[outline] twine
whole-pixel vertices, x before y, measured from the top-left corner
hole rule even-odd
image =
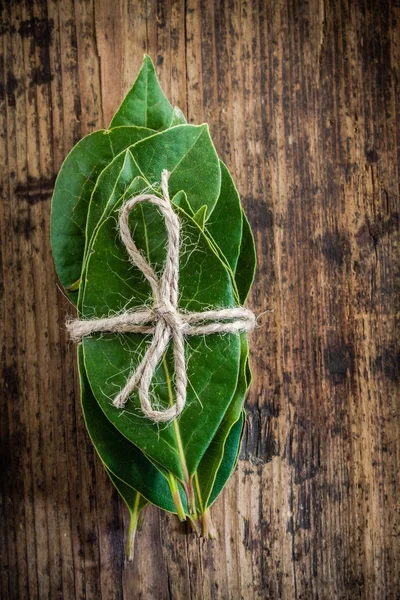
[[[123,388],[113,400],[114,407],[123,408],[133,390],[137,387],[143,413],[150,419],[156,422],[167,422],[177,417],[185,407],[186,399],[187,377],[184,350],[184,335],[205,335],[217,333],[237,333],[253,330],[256,320],[254,314],[249,310],[243,307],[216,309],[203,312],[180,312],[178,306],[179,252],[180,240],[180,222],[172,207],[168,192],[168,171],[164,170],[162,174],[162,198],[149,194],[142,194],[132,198],[122,207],[119,218],[120,237],[127,250],[131,261],[143,274],[150,284],[153,295],[153,307],[124,312],[111,317],[85,320],[76,319],[68,322],[67,327],[72,340],[77,341],[94,333],[107,332],[152,334],[153,338],[142,360]],[[159,280],[151,266],[145,259],[134,243],[129,228],[129,214],[136,205],[144,201],[150,202],[159,208],[164,217],[168,237],[166,259],[163,272]],[[174,356],[176,401],[174,405],[164,410],[156,410],[152,407],[149,397],[149,388],[156,369],[163,357],[171,338],[173,343]]]

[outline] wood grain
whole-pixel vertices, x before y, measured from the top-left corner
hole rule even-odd
[[[3,1],[1,15],[0,103],[2,316],[1,477],[0,597],[6,599],[262,599],[396,599],[400,597],[399,440],[399,281],[400,7],[398,1],[346,0],[241,0],[94,0]],[[80,410],[74,347],[67,340],[62,322],[72,309],[57,286],[49,244],[50,201],[54,179],[64,157],[81,136],[106,125],[136,76],[145,50],[152,56],[167,97],[184,110],[190,122],[208,121],[218,151],[234,175],[256,238],[259,264],[251,305],[262,316],[251,346],[254,383],[248,399],[248,421],[239,467],[212,511],[220,537],[214,542],[193,537],[175,518],[150,509],[137,543],[136,563],[124,564],[124,533],[127,517],[88,440]]]

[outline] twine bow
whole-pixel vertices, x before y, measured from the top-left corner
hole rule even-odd
[[[142,194],[132,198],[125,203],[120,213],[119,222],[120,237],[127,250],[131,261],[143,274],[151,286],[154,302],[151,308],[124,312],[118,315],[106,318],[97,318],[86,320],[75,319],[66,323],[72,340],[79,341],[84,337],[94,333],[103,332],[134,333],[153,334],[153,338],[144,355],[142,360],[123,388],[115,398],[113,404],[119,408],[123,408],[133,390],[137,387],[143,413],[150,419],[156,422],[165,422],[176,418],[185,407],[186,399],[187,376],[184,352],[184,335],[201,335],[217,333],[231,333],[249,331],[255,327],[255,316],[251,311],[243,307],[219,309],[202,312],[180,312],[178,306],[179,252],[180,240],[180,222],[172,207],[168,192],[168,172],[163,170],[161,186],[163,194],[162,198],[149,194]],[[159,208],[164,217],[168,237],[166,259],[162,275],[159,279],[153,269],[136,246],[132,238],[128,222],[130,213],[137,204],[144,201],[150,202]],[[176,401],[174,405],[164,410],[156,410],[152,407],[149,397],[149,390],[154,373],[164,354],[171,339],[173,343]]]

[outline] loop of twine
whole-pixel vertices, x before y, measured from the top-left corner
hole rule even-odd
[[[238,333],[252,330],[256,322],[255,315],[249,310],[243,307],[216,309],[203,312],[179,312],[178,299],[180,222],[172,207],[168,192],[168,171],[163,170],[161,185],[163,198],[150,194],[142,194],[132,198],[124,204],[119,217],[120,236],[132,262],[143,274],[150,284],[153,295],[153,307],[127,311],[111,317],[85,320],[76,319],[66,323],[72,341],[80,341],[83,337],[101,332],[153,334],[153,338],[140,363],[123,388],[113,400],[114,407],[123,408],[133,390],[137,387],[143,413],[150,419],[156,422],[167,422],[177,417],[183,411],[186,401],[187,374],[184,353],[184,335],[206,335],[216,333]],[[166,259],[163,273],[159,279],[150,265],[136,246],[132,238],[129,227],[129,214],[137,204],[144,201],[150,202],[159,208],[164,217],[168,237]],[[157,367],[163,357],[171,338],[173,343],[174,355],[176,403],[165,410],[156,410],[152,407],[149,397],[150,384]]]

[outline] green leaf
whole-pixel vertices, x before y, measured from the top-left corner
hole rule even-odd
[[[148,459],[138,448],[127,440],[112,424],[103,413],[93,394],[88,380],[84,363],[83,349],[81,344],[78,348],[78,358],[81,392],[81,402],[86,426],[93,444],[100,458],[108,471],[131,488],[139,492],[144,498],[167,511],[176,512],[170,489],[166,478]]]
[[[203,206],[194,214],[193,218],[196,223],[197,223],[201,230],[204,230],[206,217],[207,210],[207,206]]]
[[[163,168],[170,170],[169,193],[183,223],[180,286],[180,308],[184,310],[203,310],[213,306],[230,306],[245,300],[254,277],[255,263],[254,242],[249,224],[241,209],[239,197],[227,168],[218,159],[206,126],[187,125],[185,117],[178,107],[172,108],[160,88],[151,59],[146,55],[138,78],[112,120],[112,130],[96,132],[79,143],[66,159],[56,183],[52,212],[52,242],[57,272],[74,302],[79,289],[79,307],[85,317],[104,316],[152,302],[149,285],[130,263],[117,233],[117,210],[123,201],[151,186],[155,194],[160,194],[159,183]],[[180,418],[168,425],[156,425],[143,416],[136,393],[123,410],[113,408],[112,400],[138,362],[150,340],[149,336],[103,334],[85,339],[79,351],[82,403],[89,434],[115,486],[131,512],[130,541],[134,539],[139,511],[149,501],[184,518],[194,507],[189,492],[193,480],[197,490],[198,505],[207,530],[209,523],[207,507],[215,500],[236,464],[244,418],[242,408],[250,378],[247,341],[244,335],[189,337],[186,341],[186,356],[189,380],[188,404]],[[135,240],[159,273],[163,265],[166,237],[164,222],[155,208],[142,203],[130,217]],[[152,396],[163,407],[174,401],[172,348],[170,348],[155,375]],[[174,476],[182,481],[191,507],[186,504],[184,490]]]
[[[197,490],[202,506],[205,507],[209,504],[209,498],[212,492],[220,465],[226,453],[225,461],[228,462],[228,456],[232,456],[232,449],[225,450],[230,431],[240,418],[243,404],[248,389],[248,385],[246,375],[246,367],[248,359],[248,345],[246,336],[242,333],[241,338],[241,352],[240,369],[237,388],[230,404],[224,416],[224,418],[217,432],[209,446],[200,463],[197,470],[197,475],[198,481]]]
[[[141,494],[128,485],[122,481],[106,468],[106,471],[114,486],[124,501],[131,515],[134,515],[137,521],[138,515],[149,503]]]
[[[246,302],[250,289],[254,280],[256,265],[256,253],[253,235],[247,217],[243,211],[243,225],[240,252],[235,272],[235,276],[236,286],[238,291],[240,304],[244,304]]]
[[[141,172],[128,149],[127,150],[118,155],[101,173],[93,190],[87,215],[86,232],[86,239],[85,256],[91,247],[90,242],[95,231],[98,226],[109,214],[119,200],[128,194],[136,194],[147,185],[141,176]]]
[[[215,205],[220,192],[221,176],[219,160],[209,134],[208,126],[180,125],[149,137],[130,148],[131,153],[143,176],[151,184],[161,181],[161,174],[164,169],[168,170],[170,174],[168,184],[171,199],[179,191],[184,190],[189,204],[194,212],[206,204],[210,215]]]
[[[233,426],[230,431],[225,444],[223,459],[221,462],[207,506],[210,506],[216,499],[222,490],[235,468],[238,460],[245,419],[245,412],[242,411],[240,418]]]
[[[221,175],[221,186],[219,198],[212,213],[207,219],[206,227],[208,235],[212,238],[220,252],[233,272],[235,272],[237,262],[240,249],[242,234],[242,211],[240,202],[240,198],[228,169],[222,161],[220,161]]]
[[[81,140],[71,151],[66,158],[59,172],[55,185],[52,202],[51,227],[51,241],[54,260],[57,273],[62,285],[66,288],[73,286],[79,281],[85,244],[85,228],[89,201],[100,172],[106,167],[116,154],[152,133],[150,130],[136,127],[122,127],[110,131],[100,130],[90,134]]]
[[[135,446],[128,441],[111,423],[105,415],[94,397],[88,382],[84,365],[82,347],[78,347],[78,359],[81,387],[81,400],[86,426],[93,444],[109,475],[130,510],[133,505],[137,491],[139,489],[144,502],[150,501],[155,505],[167,511],[176,513],[176,506],[172,498],[170,488],[168,484],[168,473],[162,474],[144,454]],[[226,416],[210,446],[201,461],[197,471],[204,506],[209,505],[209,495],[206,491],[210,481],[208,470],[211,464],[210,453],[215,453],[215,447],[221,437],[221,429],[226,430]],[[220,460],[213,478],[210,492],[213,497],[219,493],[221,487],[222,477],[216,478],[223,462],[225,464],[224,473],[228,470],[227,464],[232,460],[235,435],[229,432],[224,447],[224,457]],[[184,491],[178,483],[178,492],[184,513],[188,513]]]
[[[190,191],[189,200],[194,207],[203,201],[207,203],[211,211],[219,194],[220,182],[219,162],[209,136],[208,130],[203,127],[188,126],[184,127],[180,126],[174,129],[148,138],[147,143],[134,146],[116,156],[101,173],[92,194],[87,218],[85,255],[91,251],[91,241],[95,231],[116,205],[122,198],[140,192],[138,183],[127,184],[140,173],[150,185],[150,181],[159,183],[161,176],[161,171],[154,173],[154,160],[149,160],[149,156],[162,156],[167,150],[170,144],[175,145],[175,152],[168,151],[168,159],[164,166],[170,170],[169,187],[172,196],[174,192],[174,180],[177,187],[186,183],[185,166],[189,157],[195,164],[203,157],[209,166],[209,174],[199,173],[196,181],[193,179],[189,187]],[[192,211],[187,195],[183,194],[182,199],[187,207]],[[79,308],[81,308],[81,301],[83,290],[81,289],[79,295]],[[86,265],[83,273],[81,268],[81,278],[85,277]],[[160,239],[165,240],[165,235],[161,233]]]
[[[86,369],[93,393],[107,416],[119,431],[144,452],[174,474],[179,479],[186,480],[185,471],[192,476],[220,423],[236,389],[239,369],[239,336],[235,334],[191,337],[186,343],[189,384],[187,406],[181,416],[172,425],[160,427],[142,416],[136,393],[128,402],[124,410],[115,409],[110,401],[123,386],[129,373],[144,353],[146,342],[144,335],[105,335],[83,339]],[[99,228],[88,263],[87,280],[82,311],[86,317],[101,316],[142,305],[150,298],[149,286],[137,269],[130,266],[125,250],[115,235],[115,220],[111,217]],[[205,237],[193,221],[181,213],[182,237],[186,242],[180,258],[180,309],[200,310],[211,305],[228,307],[234,305],[234,296],[229,275],[210,247]],[[146,210],[153,211],[153,216],[140,214],[139,207],[131,213],[132,227],[135,231],[135,244],[144,251],[148,245],[152,265],[156,265],[159,271],[163,264],[165,253],[159,232],[164,226],[163,219],[151,205]],[[161,406],[169,405],[168,387],[171,374],[160,366],[154,377],[154,393]],[[141,219],[152,235],[146,238],[139,226]],[[180,440],[175,429],[174,424],[179,425]]]
[[[211,211],[216,203],[220,190],[220,166],[206,126],[179,126],[147,138],[115,157],[100,174],[91,198],[86,235],[90,239],[97,224],[109,214],[124,191],[130,179],[140,174],[149,185],[160,184],[162,170],[167,169],[170,173],[168,185],[171,197],[187,187],[186,200],[193,210],[204,204]],[[207,172],[199,172],[189,180],[188,173],[193,167],[188,168],[188,163],[195,165],[202,161],[207,165]]]
[[[92,241],[98,228],[105,217],[119,201],[137,195],[147,189],[147,184],[141,176],[135,176],[135,166],[129,151],[118,155],[118,162],[115,160],[110,164],[110,168],[104,169],[100,176],[92,195],[88,215],[86,229],[86,244],[81,275],[82,284],[79,289],[79,293],[77,305],[79,311],[81,310],[84,287],[86,280],[87,257],[92,251]]]
[[[137,78],[131,89],[125,97],[113,118],[109,128],[125,125],[133,125],[151,128],[157,131],[167,129],[170,125],[174,115],[174,111],[161,89],[156,75],[154,66],[150,57],[145,54],[143,63]]]
[[[192,209],[187,200],[187,199],[186,195],[184,191],[181,191],[177,193],[172,197],[172,203],[177,206],[181,208],[185,213],[193,218],[194,213]]]
[[[246,285],[251,285],[254,275],[255,264],[254,260],[255,256],[254,245],[251,230],[249,236],[249,224],[242,222],[247,219],[243,214],[239,196],[227,167],[220,160],[221,174],[221,187],[218,199],[210,218],[206,218],[207,212],[207,206],[201,207],[193,217],[208,237],[214,250],[227,266],[235,281],[235,288],[238,298],[244,294]],[[182,190],[174,196],[172,202],[181,208],[189,215],[193,214],[185,194]],[[240,294],[236,289],[236,272],[242,288]],[[236,269],[240,254],[240,268]],[[243,228],[245,237],[242,244]],[[250,250],[248,244],[252,245]]]
[[[132,561],[134,557],[135,541],[136,534],[139,527],[140,517],[144,509],[150,504],[141,495],[116,477],[106,469],[107,472],[114,486],[124,501],[129,511],[130,517],[130,521],[127,534],[126,547],[126,556],[128,561]]]
[[[182,124],[186,124],[188,122],[187,121],[183,113],[179,107],[175,106],[174,108],[173,117],[170,125],[171,127]]]

